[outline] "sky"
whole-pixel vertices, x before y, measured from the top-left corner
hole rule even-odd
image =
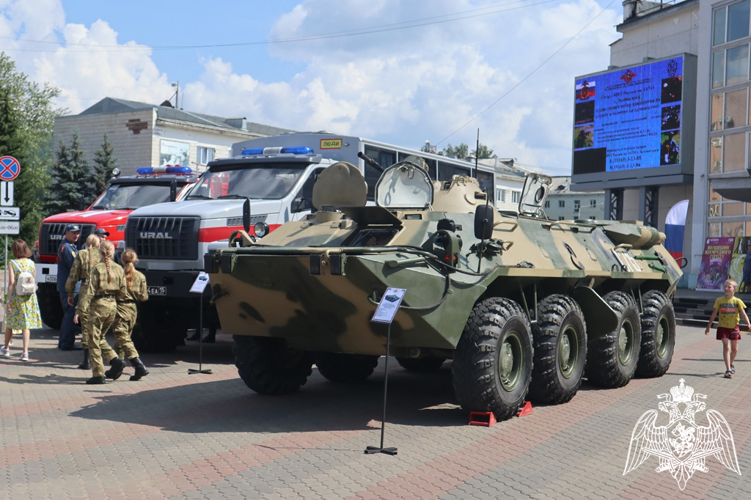
[[[417,149],[429,141],[439,149],[466,142],[473,150],[477,136],[501,158],[514,158],[519,165],[552,175],[569,175],[572,155],[574,78],[608,69],[610,45],[621,37],[614,27],[622,21],[622,1],[607,0],[251,0],[149,0],[108,1],[76,0],[0,0],[0,48],[35,82],[52,84],[62,92],[55,104],[77,114],[107,96],[156,104],[175,97],[173,83],[179,82],[181,107],[185,110],[227,117],[244,117],[249,121],[301,131],[321,131],[357,136]]]

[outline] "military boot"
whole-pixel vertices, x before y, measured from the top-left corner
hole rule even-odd
[[[88,349],[83,349],[83,361],[78,366],[79,369],[86,370],[90,370],[89,351]]]
[[[118,357],[114,357],[110,362],[111,368],[105,372],[105,376],[113,380],[117,380],[121,375],[126,364]]]
[[[105,377],[98,377],[94,376],[87,380],[86,379],[86,384],[105,384]]]
[[[135,373],[130,377],[129,381],[136,381],[149,374],[148,370],[143,363],[138,357],[130,359],[131,364],[135,369]]]

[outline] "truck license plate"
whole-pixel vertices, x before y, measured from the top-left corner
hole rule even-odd
[[[167,294],[166,286],[148,286],[147,289],[149,295],[160,296],[166,296]]]
[[[57,276],[55,275],[45,275],[45,282],[48,283],[57,283]]]

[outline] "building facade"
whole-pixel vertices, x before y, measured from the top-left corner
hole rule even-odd
[[[111,98],[105,98],[79,114],[55,117],[54,142],[56,152],[61,142],[69,146],[74,134],[78,134],[81,149],[84,153],[86,161],[91,165],[97,151],[101,150],[105,135],[113,147],[115,160],[123,175],[133,175],[139,167],[174,165],[188,166],[197,172],[202,172],[209,161],[230,156],[231,144],[244,140],[291,132],[291,130],[248,122],[243,118],[226,118],[189,112],[171,107]]]
[[[554,177],[544,208],[545,213],[551,220],[599,220],[604,218],[604,191],[576,191],[572,189],[570,177]]]

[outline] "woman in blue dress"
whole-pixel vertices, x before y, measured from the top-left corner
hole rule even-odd
[[[25,295],[17,295],[16,290],[16,282],[21,273],[31,273],[35,278],[35,267],[30,258],[31,252],[24,240],[18,239],[12,244],[12,252],[16,259],[10,260],[9,272],[9,279],[10,285],[7,293],[5,343],[0,349],[0,354],[4,357],[10,357],[10,345],[14,330],[22,330],[23,340],[23,351],[21,361],[29,361],[29,356],[28,352],[30,333],[30,329],[38,329],[42,326],[37,297],[35,292]]]

